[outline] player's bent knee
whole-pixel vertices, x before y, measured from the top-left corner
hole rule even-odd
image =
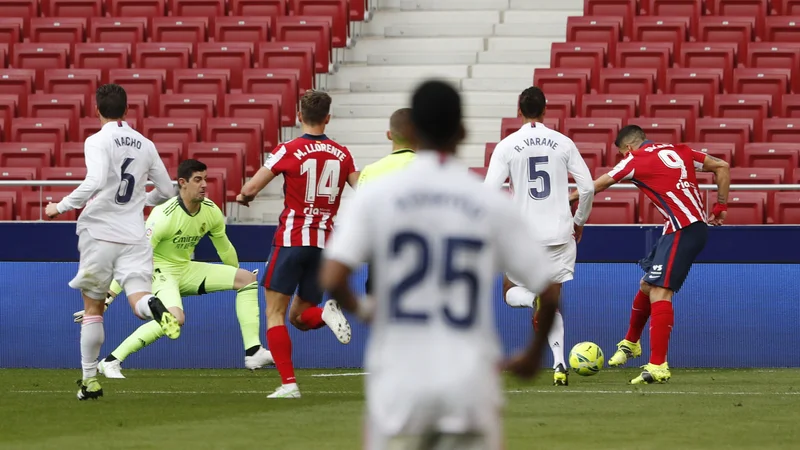
[[[640,282],[640,290],[644,293],[649,295],[652,285],[648,283],[643,279],[641,279]]]
[[[238,269],[235,276],[234,283],[234,289],[239,290],[249,286],[249,285],[254,284],[254,287],[256,287],[257,277],[255,273],[242,269]]]
[[[649,293],[651,303],[659,301],[671,301],[674,293],[671,289],[657,286],[652,286]]]
[[[290,317],[290,323],[297,329],[301,331],[309,331],[310,329],[305,323],[300,320],[300,316],[298,315],[294,315]]]
[[[183,326],[185,322],[185,315],[184,311],[180,308],[176,307],[172,307],[168,308],[169,312],[174,316],[179,325],[179,326]]]

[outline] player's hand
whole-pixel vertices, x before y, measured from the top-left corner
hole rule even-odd
[[[237,203],[244,206],[249,207],[249,203],[254,199],[254,196],[245,196],[245,195],[241,193],[237,195],[236,199]]]
[[[59,215],[59,212],[57,208],[57,204],[52,202],[51,202],[49,203],[48,203],[45,209],[45,214],[50,218],[54,218]]]
[[[511,372],[520,378],[527,379],[531,378],[537,374],[541,365],[541,357],[537,357],[529,352],[525,351],[514,356],[504,363],[504,369]]]
[[[574,224],[574,231],[573,235],[577,244],[581,242],[584,226],[580,225],[576,224]]]
[[[708,219],[708,223],[713,226],[719,226],[723,224],[727,216],[727,205],[722,204],[717,204],[714,208]]]

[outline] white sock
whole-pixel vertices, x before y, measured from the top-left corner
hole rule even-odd
[[[101,347],[104,341],[104,333],[103,316],[84,316],[82,323],[80,341],[83,376],[83,380],[97,376],[97,371],[98,359]]]
[[[554,369],[561,363],[565,368],[567,367],[564,356],[564,340],[565,330],[563,317],[559,310],[555,315],[552,327],[548,337],[549,344],[554,358],[554,363],[553,367]]]
[[[505,297],[505,301],[509,306],[517,308],[527,307],[528,308],[534,308],[534,306],[536,295],[524,287],[517,286],[508,290]]]
[[[154,319],[152,312],[147,302],[154,296],[150,295],[146,295],[137,302],[135,306],[136,312],[139,316],[148,319]]]

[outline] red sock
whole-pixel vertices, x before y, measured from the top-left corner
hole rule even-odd
[[[266,334],[268,347],[272,354],[283,384],[288,384],[296,382],[292,361],[292,344],[286,326],[282,325],[273,327],[268,329]]]
[[[656,365],[660,365],[666,362],[669,340],[674,321],[674,313],[672,303],[666,300],[655,301],[651,306],[651,325],[650,329],[651,349],[650,363]]]
[[[325,324],[322,318],[323,309],[318,307],[312,307],[307,309],[301,314],[300,319],[305,325],[311,329],[317,329],[323,327]]]
[[[644,328],[651,313],[650,297],[640,290],[635,297],[633,303],[630,320],[629,329],[626,335],[625,340],[636,343],[640,340]]]

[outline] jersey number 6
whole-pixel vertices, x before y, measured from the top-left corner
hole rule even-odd
[[[129,202],[132,198],[135,184],[135,177],[131,174],[125,172],[127,168],[134,160],[134,158],[125,158],[121,167],[121,181],[114,201],[118,204],[123,205]]]
[[[533,199],[540,200],[546,199],[551,194],[551,182],[549,173],[544,170],[537,170],[537,164],[547,164],[549,160],[549,156],[537,156],[528,158],[529,167],[528,165],[529,182],[534,183],[541,178],[542,182],[542,189],[540,190],[535,187],[531,187],[529,190],[529,194]]]
[[[432,258],[431,252],[438,252],[424,236],[411,232],[401,232],[395,236],[391,244],[391,256],[397,258],[408,250],[415,253],[413,270],[392,287],[390,293],[390,316],[394,321],[408,323],[426,323],[433,311],[423,309],[413,310],[407,309],[403,305],[407,292],[425,281],[429,277],[435,277],[434,281],[441,286],[450,288],[454,283],[464,283],[468,300],[466,308],[451,308],[451,305],[444,305],[441,310],[445,323],[457,328],[466,328],[473,325],[477,310],[479,290],[479,278],[475,267],[456,267],[456,261],[473,262],[473,256],[483,248],[484,242],[476,239],[451,237],[444,240],[441,247],[444,252],[443,257]],[[443,267],[431,267],[431,260],[444,262]],[[433,243],[437,248],[439,243]],[[426,303],[430,300],[424,299]]]

